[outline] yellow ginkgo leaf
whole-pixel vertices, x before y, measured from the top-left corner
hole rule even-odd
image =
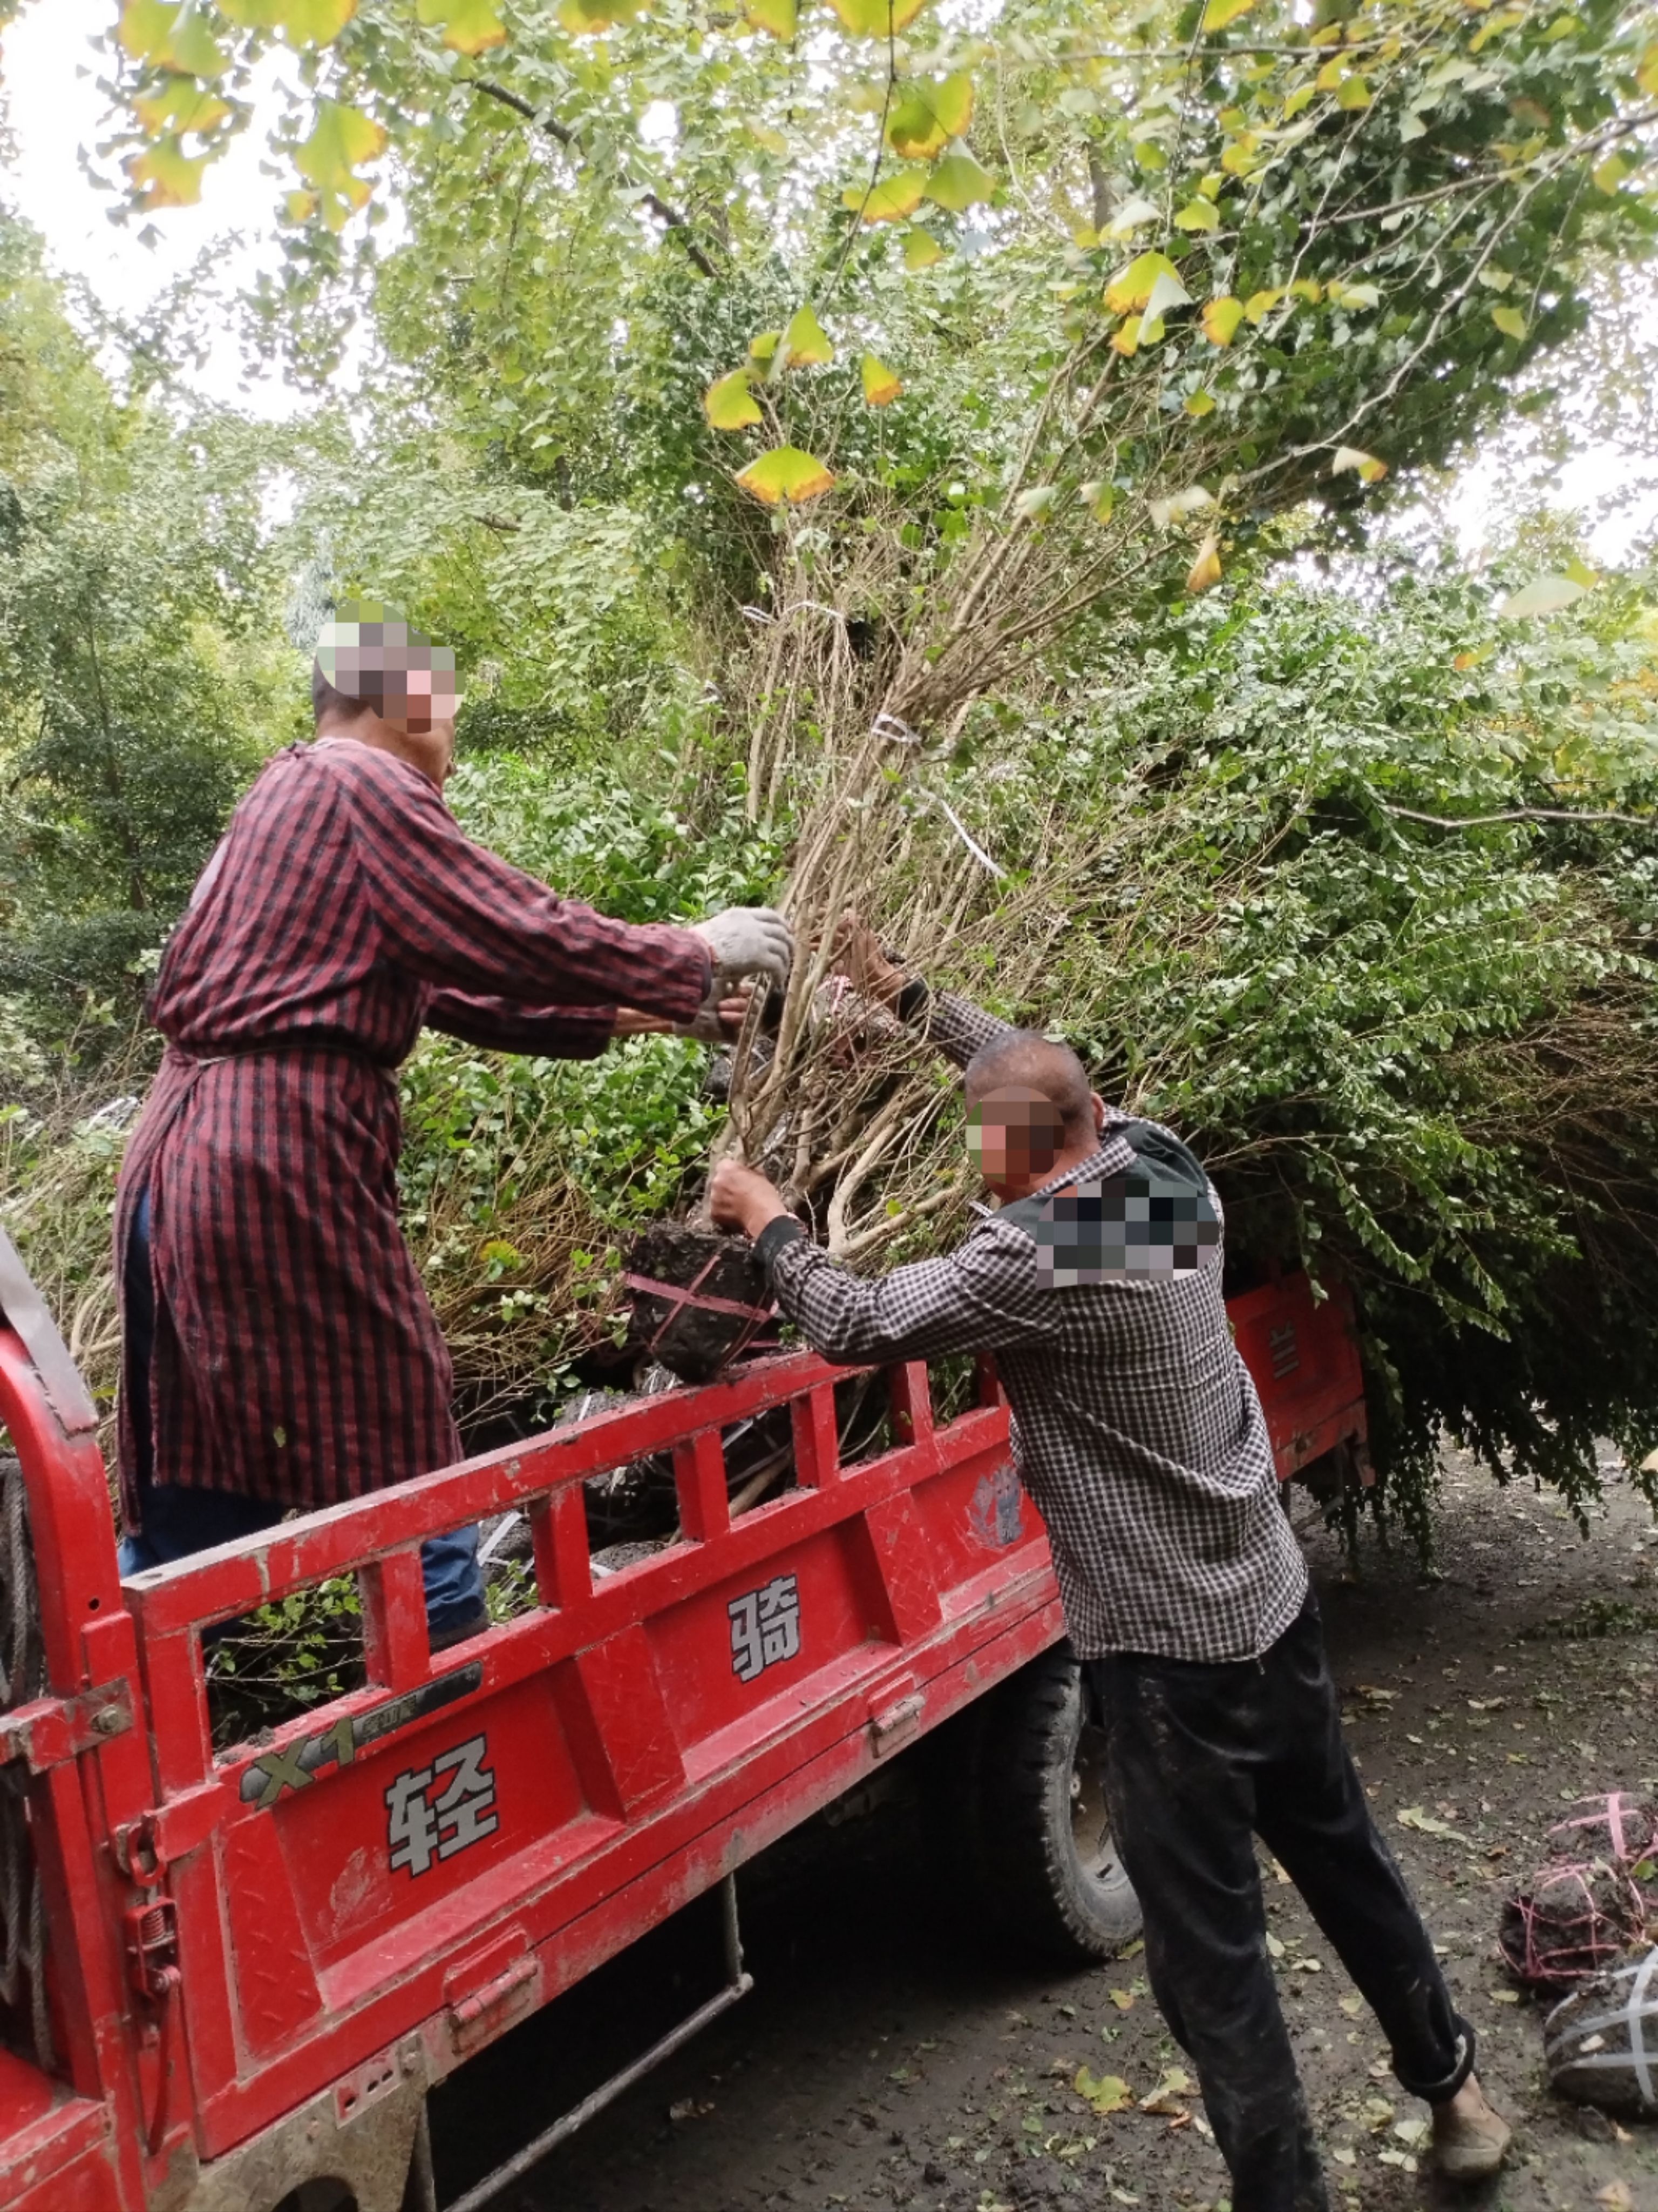
[[[865,352],[861,362],[861,379],[865,401],[872,407],[884,407],[901,395],[904,387],[900,379],[875,356]]]
[[[1333,92],[1338,89],[1345,74],[1347,65],[1345,58],[1339,56],[1323,64],[1315,79],[1315,86],[1319,91]]]
[[[1331,474],[1357,473],[1364,483],[1378,482],[1388,474],[1388,464],[1355,447],[1343,446],[1335,449],[1331,465]]]
[[[871,188],[850,187],[842,195],[843,204],[858,215],[861,222],[870,226],[907,220],[920,204],[926,180],[926,170],[914,168],[896,172],[878,180]]]
[[[886,40],[904,28],[916,16],[926,0],[831,0],[831,5],[844,27],[854,36]]]
[[[713,428],[726,431],[736,431],[762,421],[762,414],[750,390],[750,370],[741,368],[715,380],[704,393],[703,404],[706,416]]]
[[[184,0],[184,4],[174,8],[161,52],[150,56],[173,70],[207,81],[223,75],[229,66],[229,56],[217,41],[207,12],[198,0]]]
[[[506,42],[507,33],[494,0],[418,0],[417,17],[423,25],[444,27],[444,46],[470,57]]]
[[[1177,276],[1174,264],[1165,255],[1154,251],[1143,253],[1110,280],[1105,295],[1106,307],[1112,313],[1123,314],[1146,307],[1159,277]]]
[[[777,331],[768,331],[756,334],[749,342],[747,350],[750,361],[764,364],[773,362],[783,341],[783,332]]]
[[[895,151],[906,160],[929,161],[968,130],[974,109],[974,85],[970,75],[959,71],[938,82],[913,81],[898,90],[886,128],[886,138]]]
[[[1109,521],[1115,505],[1116,493],[1114,485],[1108,480],[1096,479],[1083,483],[1079,487],[1078,495],[1096,520],[1102,524]]]
[[[274,0],[275,20],[288,42],[295,48],[323,46],[331,44],[356,14],[358,0]]]
[[[825,365],[834,359],[834,346],[809,303],[796,310],[783,335],[787,366]]]
[[[935,166],[926,181],[925,198],[950,212],[962,213],[974,204],[990,202],[996,189],[996,179],[969,153],[960,152],[947,156]]]
[[[1257,0],[1207,0],[1201,19],[1201,29],[1205,33],[1217,32],[1250,11],[1257,3]]]
[[[771,507],[784,501],[797,505],[817,497],[831,489],[835,478],[820,462],[799,448],[785,446],[762,455],[736,475],[735,481],[753,496]]]
[[[1204,307],[1201,315],[1201,327],[1205,337],[1219,348],[1230,344],[1244,316],[1245,309],[1242,302],[1229,295],[1211,299]]]
[[[1223,571],[1219,556],[1218,536],[1212,532],[1204,540],[1186,579],[1185,588],[1189,593],[1199,593],[1211,587],[1221,580]]]
[[[1124,320],[1108,341],[1111,348],[1124,358],[1132,358],[1137,352],[1139,342],[1142,318],[1133,314]]]
[[[1640,89],[1649,97],[1658,96],[1658,44],[1648,47],[1643,56],[1637,75],[1637,82]],[[1561,19],[1570,23],[1573,33],[1580,27],[1574,17]]]
[[[635,19],[644,9],[645,0],[562,0],[556,14],[562,27],[576,36],[598,35]]]
[[[744,16],[750,27],[763,31],[786,43],[795,37],[798,19],[797,0],[746,0]]]
[[[944,249],[928,231],[914,226],[906,232],[903,242],[903,258],[906,270],[914,272],[927,268],[944,258]]]
[[[171,30],[179,9],[170,0],[125,0],[117,32],[118,43],[127,55],[136,61],[161,63],[167,56]]]
[[[153,137],[206,133],[234,112],[232,106],[188,76],[173,76],[158,95],[134,100],[132,106],[148,133]]]
[[[1492,323],[1506,336],[1517,342],[1524,340],[1527,334],[1528,325],[1525,314],[1518,308],[1509,305],[1494,306],[1490,311]]]
[[[148,210],[196,204],[201,198],[201,177],[212,155],[185,156],[177,137],[167,137],[135,155],[128,164],[128,172],[134,185],[141,188],[140,205]]]
[[[1183,403],[1184,412],[1189,416],[1201,418],[1213,412],[1217,404],[1212,395],[1206,390],[1199,390],[1189,395]]]
[[[1335,105],[1343,111],[1356,111],[1368,108],[1371,104],[1371,94],[1367,82],[1362,76],[1353,76],[1345,80],[1337,91]]]
[[[295,163],[302,177],[325,192],[347,193],[358,180],[352,173],[358,166],[376,158],[384,149],[387,134],[383,127],[355,106],[325,98],[319,102],[313,133],[295,149]]]
[[[286,217],[291,222],[298,224],[309,221],[318,211],[320,198],[315,191],[295,190],[287,193],[283,203]]]
[[[1177,212],[1173,218],[1174,227],[1185,232],[1206,234],[1215,232],[1219,227],[1219,216],[1216,208],[1209,200],[1200,197],[1194,199]]]
[[[1147,323],[1155,320],[1160,324],[1167,313],[1191,303],[1191,296],[1176,271],[1170,268],[1157,274],[1144,307]],[[1143,343],[1150,333],[1143,333]]]
[[[1255,292],[1244,304],[1244,316],[1254,325],[1259,327],[1271,312],[1280,304],[1285,296],[1285,289],[1280,287]]]

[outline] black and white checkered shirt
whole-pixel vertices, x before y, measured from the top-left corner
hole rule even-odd
[[[1195,1267],[1117,1265],[1056,1274],[1036,1217],[1053,1192],[1121,1188],[1137,1164],[1123,1115],[1111,1115],[1095,1157],[1020,1204],[1017,1218],[988,1212],[954,1254],[865,1280],[844,1272],[791,1220],[772,1223],[759,1239],[781,1309],[823,1357],[849,1363],[993,1351],[1012,1407],[1019,1470],[1047,1524],[1071,1640],[1083,1658],[1128,1650],[1212,1663],[1258,1658],[1296,1619],[1308,1590],[1305,1565],[1279,1503],[1272,1455],[1255,1389],[1232,1341],[1223,1299],[1219,1201],[1208,1188],[1214,1224]],[[959,1062],[1007,1026],[957,999],[936,998],[927,1006],[928,1035]],[[920,1012],[907,993],[904,1012]]]

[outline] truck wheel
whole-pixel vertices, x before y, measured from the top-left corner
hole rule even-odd
[[[977,1866],[986,1906],[1011,1935],[1068,1964],[1109,1959],[1140,1933],[1141,1911],[1110,1838],[1102,1785],[1103,1735],[1088,1713],[1080,1668],[1068,1645],[1061,1644],[1027,1666],[986,1700],[975,1768]]]

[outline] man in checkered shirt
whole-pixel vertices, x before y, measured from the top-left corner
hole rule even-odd
[[[840,944],[849,979],[964,1066],[969,1142],[988,1191],[999,1200],[954,1254],[865,1280],[846,1273],[814,1243],[762,1174],[726,1163],[712,1187],[715,1222],[753,1237],[782,1310],[824,1357],[850,1363],[993,1351],[1012,1408],[1021,1475],[1047,1522],[1068,1628],[1101,1712],[1111,1831],[1144,1910],[1149,1977],[1167,2021],[1198,2069],[1210,2121],[1232,2172],[1234,2212],[1322,2212],[1327,2191],[1269,1961],[1254,1838],[1258,1833],[1287,1869],[1388,2036],[1400,2081],[1430,2104],[1441,2169],[1468,2181],[1497,2171],[1509,2136],[1473,2077],[1474,2031],[1455,2010],[1429,1936],[1370,1814],[1345,1748],[1308,1572],[1279,1503],[1272,1454],[1254,1385],[1231,1339],[1223,1297],[1221,1204],[1196,1159],[1170,1132],[1106,1108],[1072,1052],[903,976],[861,926],[848,921]]]

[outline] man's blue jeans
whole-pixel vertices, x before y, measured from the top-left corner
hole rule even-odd
[[[143,1528],[121,1541],[118,1568],[123,1577],[179,1560],[196,1552],[252,1534],[281,1522],[287,1509],[278,1503],[229,1492],[152,1482],[150,1376],[155,1322],[149,1246],[149,1194],[146,1189],[137,1200],[124,1263],[128,1386],[134,1395],[134,1431],[138,1455],[138,1486],[143,1503]],[[422,1546],[428,1628],[434,1641],[479,1619],[484,1610],[483,1584],[478,1561],[478,1530],[474,1527],[434,1536]]]

